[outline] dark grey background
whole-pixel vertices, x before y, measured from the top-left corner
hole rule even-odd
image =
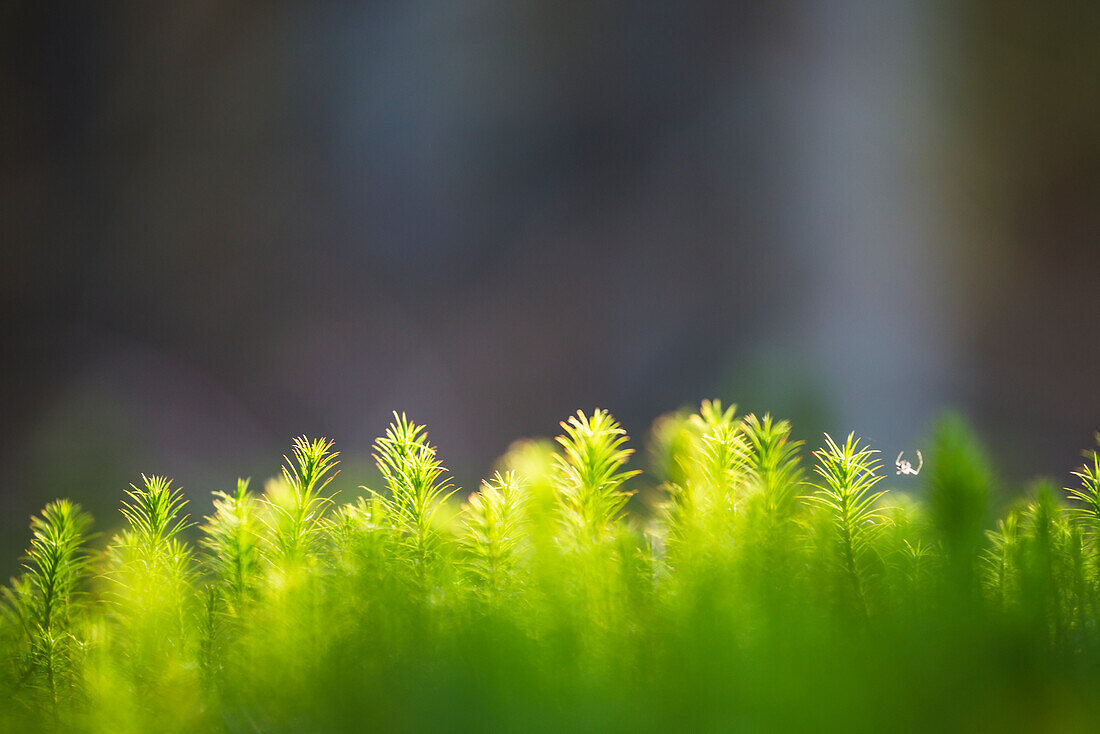
[[[0,3],[0,485],[5,559],[24,545],[27,516],[57,494],[79,498],[113,527],[120,491],[142,471],[170,474],[206,509],[209,490],[230,487],[235,475],[271,476],[293,434],[331,434],[348,459],[341,488],[368,481],[369,446],[395,407],[424,423],[461,485],[470,488],[515,437],[554,434],[559,420],[578,408],[610,408],[641,445],[650,422],[660,413],[713,396],[794,418],[801,437],[856,429],[888,455],[916,448],[945,405],[965,410],[989,438],[1003,474],[1014,482],[1041,472],[1063,480],[1100,423],[1100,47],[1098,3],[745,2],[446,0],[306,4],[213,0],[171,3]]]

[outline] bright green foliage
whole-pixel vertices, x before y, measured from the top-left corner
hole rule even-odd
[[[735,418],[736,406],[730,406],[723,411],[720,402],[704,401],[699,415],[691,418],[700,434],[693,459],[695,464],[695,481],[711,490],[710,500],[718,505],[710,509],[729,513],[743,496],[745,485],[742,480],[750,459],[749,450],[739,422]]]
[[[625,432],[606,411],[596,409],[589,418],[581,411],[560,424],[566,433],[556,439],[564,452],[557,460],[558,480],[561,510],[567,533],[580,546],[590,543],[603,544],[610,538],[630,494],[621,489],[623,483],[639,472],[622,469],[633,452],[624,446],[627,440]]]
[[[874,542],[886,519],[878,503],[886,490],[876,491],[875,487],[884,477],[878,473],[882,463],[875,457],[877,451],[861,445],[852,432],[843,445],[838,445],[829,435],[825,435],[826,447],[814,452],[818,462],[813,471],[821,478],[814,486],[817,491],[808,499],[824,508],[833,526],[840,562],[849,581],[856,603],[862,607],[866,602],[864,595],[866,568],[866,556],[873,551]]]
[[[466,568],[479,587],[491,591],[497,591],[513,582],[525,537],[525,508],[527,495],[521,481],[513,472],[497,473],[492,479],[483,482],[481,489],[470,496],[462,511],[464,531],[459,541],[465,554]]]
[[[163,477],[147,477],[143,476],[144,485],[141,489],[133,485],[127,492],[130,501],[124,501],[120,511],[130,524],[130,541],[127,545],[137,557],[150,564],[158,559],[162,549],[176,540],[182,531],[189,526],[189,516],[181,513],[186,503],[180,488],[171,488],[171,480]]]
[[[1081,482],[1081,488],[1066,488],[1070,499],[1080,501],[1082,505],[1077,512],[1083,523],[1089,526],[1093,537],[1100,535],[1100,451],[1093,450],[1084,452],[1086,461],[1079,470],[1073,473]],[[1100,433],[1096,439],[1100,444]]]
[[[794,499],[802,482],[802,473],[799,454],[802,443],[790,441],[791,424],[785,420],[775,421],[768,413],[761,418],[749,413],[742,421],[742,434],[747,444],[748,467],[755,485],[761,495],[765,510],[768,514],[787,515],[791,510]]]
[[[180,535],[190,526],[189,516],[183,512],[187,502],[180,488],[172,488],[170,479],[157,476],[147,477],[143,475],[143,487],[131,485],[120,511],[129,524],[128,528],[114,538],[107,551],[110,561],[106,575],[113,582],[114,594],[122,604],[132,603],[143,608],[150,597],[155,597],[174,607],[179,602],[177,585],[188,583],[194,574],[192,565],[193,551]]]
[[[69,620],[73,595],[87,568],[88,557],[83,547],[92,518],[72,502],[62,499],[46,505],[40,516],[31,519],[32,541],[23,564],[29,593],[22,601],[27,622],[43,630],[66,626]]]
[[[698,414],[690,416],[683,425],[677,438],[680,444],[675,454],[678,481],[666,484],[669,497],[663,508],[669,562],[674,566],[685,564],[690,566],[709,565],[719,561],[711,551],[720,550],[719,556],[728,555],[726,550],[733,545],[734,520],[741,501],[754,487],[750,479],[752,470],[750,448],[736,415],[736,406],[723,407],[719,401],[704,401]]]
[[[386,498],[378,494],[359,497],[353,502],[341,506],[328,520],[327,529],[330,542],[329,549],[335,563],[356,562],[351,565],[356,568],[369,558],[371,563],[379,563],[399,542],[399,536]],[[380,574],[383,569],[375,568]]]
[[[191,523],[184,509],[187,503],[180,489],[172,487],[169,478],[144,476],[141,487],[132,484],[120,509],[129,526],[113,538],[106,552],[104,597],[107,624],[93,631],[103,642],[89,662],[90,693],[94,696],[105,690],[123,690],[135,702],[158,697],[191,675],[196,599],[193,583],[197,574],[192,547],[181,536]],[[153,721],[139,714],[139,726],[150,727]],[[122,698],[118,705],[127,706]]]
[[[77,635],[73,617],[78,611],[78,590],[87,575],[89,558],[84,546],[92,518],[71,501],[62,499],[50,503],[31,522],[32,540],[23,563],[24,572],[21,579],[4,591],[8,612],[19,624],[21,631],[19,646],[22,672],[29,684],[44,693],[50,707],[55,710],[62,699],[70,699],[80,685],[76,667],[82,641]]]
[[[292,458],[287,458],[283,470],[283,483],[269,483],[262,500],[268,512],[262,519],[269,529],[267,550],[272,561],[278,567],[290,567],[307,560],[318,550],[322,536],[324,513],[333,500],[322,493],[335,476],[339,453],[333,450],[333,441],[324,438],[309,440],[303,436],[293,440]]]
[[[1067,488],[1068,496],[1077,504],[1069,512],[1072,519],[1072,530],[1080,536],[1075,540],[1079,545],[1078,571],[1080,588],[1079,594],[1094,610],[1100,600],[1100,451],[1095,449],[1083,452],[1085,463],[1073,474],[1080,480],[1081,488]],[[1100,445],[1100,432],[1095,438]]]
[[[206,551],[204,560],[214,581],[219,595],[230,613],[239,614],[254,597],[260,580],[260,542],[262,530],[258,502],[249,490],[249,479],[238,479],[236,493],[231,495],[218,491],[214,492],[214,514],[206,517],[202,527],[204,537],[201,542]]]
[[[424,428],[399,414],[372,448],[385,487],[336,503],[329,489],[339,457],[329,439],[295,439],[284,470],[255,497],[242,479],[233,493],[214,492],[212,510],[192,532],[182,492],[163,477],[146,477],[124,494],[122,528],[99,556],[85,550],[89,518],[67,500],[53,503],[34,519],[23,573],[3,590],[0,620],[0,731],[97,733],[445,731],[587,732],[754,731],[1093,731],[1100,728],[1100,702],[1079,693],[1100,687],[1100,457],[1090,451],[1067,498],[1042,481],[991,519],[994,482],[989,462],[964,423],[949,418],[938,428],[919,477],[883,474],[877,451],[850,434],[842,443],[825,436],[807,484],[789,423],[707,401],[695,412],[661,418],[651,435],[654,477],[636,477],[625,431],[605,410],[571,416],[556,441],[519,441],[508,449],[495,474],[460,504]]]
[[[1018,575],[1020,571],[1020,559],[1022,543],[1019,524],[1020,516],[1019,511],[1011,510],[1005,517],[998,520],[996,529],[987,531],[989,546],[983,553],[986,582],[998,602],[1003,608],[1017,598],[1018,590]]]
[[[436,518],[442,505],[455,491],[445,474],[445,469],[437,459],[435,448],[428,443],[425,428],[408,420],[405,415],[394,413],[394,421],[374,444],[374,458],[390,496],[376,495],[397,532],[404,550],[406,559],[413,566],[415,582],[422,586],[429,581],[429,574],[439,570],[441,537]]]

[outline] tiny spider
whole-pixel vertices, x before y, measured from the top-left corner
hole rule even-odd
[[[900,452],[896,461],[897,470],[897,474],[916,475],[920,472],[923,466],[923,458],[921,453],[918,449],[917,453],[920,464],[915,468],[913,467],[910,461],[901,459],[904,452]]]

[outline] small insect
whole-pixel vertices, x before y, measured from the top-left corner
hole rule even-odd
[[[896,461],[897,475],[918,475],[923,466],[923,458],[921,453],[918,449],[917,453],[919,461],[918,466],[914,469],[910,461],[902,459],[904,452],[900,452]]]

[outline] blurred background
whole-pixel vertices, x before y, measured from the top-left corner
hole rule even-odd
[[[184,4],[0,2],[0,565],[13,571],[29,515],[58,494],[82,501],[111,529],[122,490],[142,472],[172,475],[207,513],[209,491],[230,488],[236,475],[272,476],[294,434],[332,435],[346,458],[342,489],[370,480],[369,447],[395,408],[426,425],[460,485],[471,489],[515,437],[556,434],[559,420],[579,408],[611,409],[643,449],[649,424],[660,414],[711,396],[792,418],[802,439],[855,430],[892,457],[917,448],[945,406],[965,411],[986,436],[1008,483],[1045,473],[1064,483],[1100,421],[1100,2],[749,2],[490,0],[300,3],[193,0]]]

